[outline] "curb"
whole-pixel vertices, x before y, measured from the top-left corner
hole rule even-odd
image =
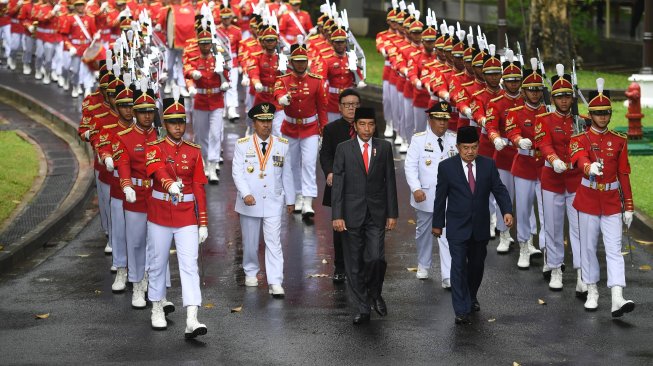
[[[77,125],[68,117],[62,114],[55,109],[34,98],[8,86],[0,85],[0,95],[12,101],[14,105],[25,107],[54,125],[56,129],[46,125],[53,133],[67,137],[72,150],[77,159],[79,168],[78,174],[72,190],[57,209],[45,220],[37,225],[30,233],[23,237],[17,245],[12,245],[12,252],[5,251],[0,252],[0,274],[7,272],[39,250],[46,244],[70,222],[77,219],[83,215],[85,206],[93,196],[94,190],[93,153],[88,145],[83,143],[77,136]]]

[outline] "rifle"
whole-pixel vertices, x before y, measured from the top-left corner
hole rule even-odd
[[[520,63],[523,67],[524,63],[523,54],[521,49],[519,41],[517,41],[516,43],[517,55]]]
[[[367,79],[366,78],[366,59],[363,50],[359,44],[351,31],[349,27],[348,16],[347,10],[345,8],[341,13],[341,17],[344,28],[347,30],[347,38],[350,49],[348,53],[351,61],[353,61],[355,55],[357,68],[361,68],[363,76],[363,80]],[[356,79],[360,79],[355,71],[354,76]]]
[[[578,87],[578,83],[575,64],[575,60],[572,60],[572,71],[571,76],[573,88],[573,101],[572,105],[571,110],[574,120],[574,133],[584,132],[588,125],[586,121],[581,118],[579,114],[578,103],[579,97],[587,104]]]
[[[543,101],[546,107],[547,112],[553,111],[553,107],[551,106],[550,83],[546,75],[544,63],[542,58],[540,54],[539,48],[537,48],[537,55],[540,72],[542,76],[544,82],[543,97]]]

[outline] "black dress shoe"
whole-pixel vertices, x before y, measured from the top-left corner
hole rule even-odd
[[[472,304],[472,307],[473,311],[478,312],[479,312],[481,308],[480,309],[480,305],[478,301],[474,301]]]
[[[353,324],[355,325],[359,325],[367,323],[370,321],[370,314],[368,313],[359,313],[361,314],[357,314],[353,319]]]
[[[343,273],[341,273],[335,272],[332,279],[333,283],[339,284],[340,283],[344,283],[346,279],[346,275]]]
[[[457,315],[455,318],[455,324],[460,325],[462,325],[471,324],[471,320],[469,319],[468,315]]]
[[[380,295],[376,299],[372,299],[372,306],[375,311],[382,317],[387,315],[387,308],[386,304],[384,300]]]

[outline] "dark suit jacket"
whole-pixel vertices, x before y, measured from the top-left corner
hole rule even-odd
[[[489,212],[489,195],[493,193],[502,214],[512,213],[512,203],[507,190],[500,179],[494,160],[481,156],[476,157],[476,186],[473,195],[466,177],[467,171],[463,169],[461,156],[457,155],[439,163],[432,227],[437,228],[444,228],[446,223],[447,239],[463,241],[472,238],[476,241],[486,241],[490,239],[489,230],[490,221]]]
[[[385,228],[386,218],[398,218],[398,205],[393,154],[391,144],[383,139],[372,138],[372,152],[369,164],[369,171],[366,175],[361,150],[357,138],[343,142],[337,146],[333,167],[332,214],[333,219],[344,219],[347,227],[357,228],[362,225],[368,210],[375,224]]]
[[[327,124],[323,131],[322,139],[322,143],[320,151],[320,164],[324,173],[325,177],[329,174],[333,172],[333,165],[336,149],[339,143],[352,139],[349,134],[350,123],[341,118]],[[322,204],[325,206],[331,206],[331,187],[325,184],[325,187]]]

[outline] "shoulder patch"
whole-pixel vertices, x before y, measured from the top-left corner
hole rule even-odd
[[[496,102],[502,99],[503,97],[504,99],[505,94],[504,94],[490,100],[492,102]]]
[[[480,90],[478,91],[474,93],[473,92],[473,96],[477,96],[483,93],[484,91],[485,90]]]
[[[626,139],[628,138],[626,134],[613,130],[609,130],[611,131],[609,132],[619,137]]]
[[[524,106],[522,105],[520,106],[519,106],[508,109],[508,111],[518,111],[524,108]]]
[[[117,123],[115,124],[111,124],[103,126],[103,129],[110,129],[115,128],[119,125]]]
[[[309,72],[308,75],[309,75],[317,79],[321,79],[320,80],[324,78],[320,75]]]
[[[474,81],[469,82],[463,83],[461,85],[465,87],[473,85]]]
[[[286,138],[282,137],[277,137],[278,141],[285,144],[288,144],[288,140]]]
[[[118,136],[119,135],[121,136],[126,134],[132,131],[133,128],[131,127],[122,131],[118,132]]]
[[[160,138],[156,140],[151,142],[148,142],[147,145],[150,146],[156,145],[161,143],[166,139],[164,138]]]
[[[423,132],[418,132],[413,135],[413,137],[421,136],[426,135],[426,131],[421,131]]]
[[[546,112],[541,114],[536,115],[536,117],[543,117],[548,115],[554,112]]]
[[[99,114],[95,115],[95,117],[100,118],[102,118],[108,115],[109,113],[110,112],[106,112]]]
[[[185,140],[183,140],[184,143],[188,145],[196,148],[201,149],[201,146],[192,142]]]
[[[573,138],[584,135],[585,133],[585,131],[581,132],[580,132],[572,135],[571,138]]]
[[[237,143],[244,143],[249,141],[250,139],[250,137],[248,136],[241,138],[237,140]]]

